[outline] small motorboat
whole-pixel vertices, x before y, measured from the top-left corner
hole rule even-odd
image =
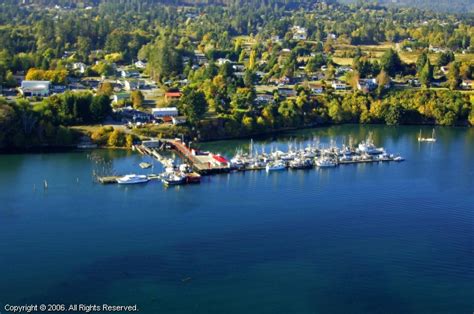
[[[143,169],[147,169],[151,167],[153,165],[150,163],[146,162],[142,162],[138,165]]]
[[[400,162],[406,160],[401,156],[397,156],[392,159],[395,161]]]
[[[286,169],[286,164],[281,161],[277,161],[275,162],[271,162],[266,165],[266,170],[267,172],[272,171],[278,171]]]
[[[179,173],[176,172],[172,173],[166,173],[162,176],[162,180],[165,185],[180,185],[186,183],[187,178],[186,175]]]

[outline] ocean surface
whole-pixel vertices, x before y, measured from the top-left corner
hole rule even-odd
[[[0,155],[0,312],[5,314],[4,305],[41,304],[86,304],[137,305],[140,313],[282,313],[474,313],[474,129],[458,128],[436,128],[438,141],[434,143],[417,143],[419,127],[359,126],[347,125],[286,133],[270,138],[254,139],[255,149],[287,148],[288,144],[303,145],[316,138],[327,144],[332,140],[341,145],[351,137],[357,142],[372,134],[376,144],[405,157],[406,162],[351,165],[330,169],[286,171],[276,173],[254,172],[222,174],[203,178],[202,184],[165,188],[159,181],[137,186],[101,185],[93,182],[92,173],[149,173],[137,165],[150,159],[128,151],[98,150],[42,154]],[[234,140],[200,144],[203,149],[221,153],[229,157],[239,148],[248,149],[249,140]],[[422,127],[425,137],[431,134],[431,127]],[[162,171],[156,163],[153,172]]]

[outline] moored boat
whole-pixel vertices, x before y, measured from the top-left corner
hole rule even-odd
[[[166,173],[162,176],[162,180],[165,185],[180,185],[186,183],[186,179],[187,179],[186,175],[179,173],[173,172],[175,173]]]
[[[384,153],[385,150],[382,148],[377,148],[370,139],[366,139],[368,140],[362,142],[358,145],[358,149],[361,154],[365,153],[371,155],[381,154]]]
[[[117,183],[120,184],[134,184],[145,183],[149,181],[148,177],[146,175],[142,175],[130,174],[128,175],[126,175],[117,179]]]
[[[323,158],[318,158],[316,161],[316,165],[320,168],[327,168],[336,167],[337,165],[337,163],[333,160],[331,158],[325,157],[321,157]]]
[[[275,162],[271,162],[266,165],[266,170],[267,172],[272,171],[277,171],[286,169],[286,165],[281,161],[277,161]]]
[[[147,162],[142,162],[138,165],[143,169],[147,169],[151,167],[153,165]]]
[[[201,175],[197,174],[199,173],[192,172],[187,174],[186,175],[186,183],[190,184],[193,183],[200,183],[201,181]]]
[[[289,162],[289,167],[292,169],[309,169],[313,167],[313,163],[312,163],[311,159],[296,159],[294,160]]]
[[[421,129],[418,137],[418,141],[421,142],[436,142],[435,128],[434,130],[433,128],[432,132],[432,136],[429,138],[422,137],[421,131]]]

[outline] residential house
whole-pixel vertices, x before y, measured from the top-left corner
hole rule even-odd
[[[112,96],[112,102],[113,104],[117,104],[125,102],[130,100],[130,94],[128,93],[117,93]]]
[[[335,91],[340,91],[349,89],[349,85],[343,82],[337,81],[333,81],[331,85],[333,89],[337,90]]]
[[[293,97],[297,94],[295,90],[290,88],[281,87],[279,88],[278,89],[278,93],[280,96],[289,97]]]
[[[226,58],[219,58],[218,60],[217,58],[216,64],[219,66],[221,66],[227,63],[229,63],[232,61]]]
[[[124,78],[138,78],[140,77],[140,73],[137,71],[133,70],[129,70],[121,69],[123,70],[119,70],[120,76]]]
[[[298,26],[294,26],[292,29],[293,35],[293,40],[306,40],[307,38],[307,32],[306,28]]]
[[[85,73],[87,69],[87,65],[81,62],[77,62],[72,64],[72,69],[82,74],[84,74]]]
[[[136,64],[134,64],[136,68],[141,69],[145,69],[147,64],[143,61],[139,60],[136,62],[134,63]]]
[[[360,90],[366,92],[370,92],[376,89],[378,86],[376,79],[372,78],[373,79],[359,79],[357,83],[357,87],[359,91]]]
[[[265,94],[261,93],[263,94],[257,94],[255,100],[256,103],[260,104],[264,104],[273,103],[274,101],[274,96],[271,94]]]
[[[323,93],[325,88],[324,85],[323,85],[319,83],[310,83],[309,85],[309,89],[310,87],[312,93],[317,94],[321,94]]]
[[[462,80],[461,87],[464,89],[473,89],[474,85],[473,86],[474,81],[470,80]]]
[[[125,80],[123,83],[124,88],[127,92],[128,91],[138,90],[144,87],[144,81],[140,80]]]
[[[338,76],[344,75],[345,73],[350,72],[353,70],[349,67],[345,66],[340,66],[335,69],[335,75]]]
[[[37,97],[45,97],[49,95],[50,94],[51,82],[49,81],[29,81],[25,80],[21,82],[21,86],[19,89],[20,92],[23,96],[28,97],[36,96]]]
[[[408,79],[406,83],[412,86],[417,87],[421,86],[421,85],[418,79]]]
[[[287,85],[291,83],[291,79],[289,77],[285,76],[284,76],[280,78],[272,78],[268,81],[276,85]]]
[[[194,53],[196,59],[198,64],[201,65],[208,63],[208,60],[204,53],[200,52],[196,50]]]
[[[121,116],[123,121],[143,122],[144,123],[148,122],[154,119],[153,115],[149,114],[149,113],[138,110],[135,109],[130,106],[114,109],[114,112],[120,115]]]
[[[242,64],[233,64],[233,66],[232,66],[234,70],[240,72],[244,72],[245,70],[245,66]]]
[[[170,91],[165,93],[165,99],[168,103],[170,101],[179,100],[181,98],[182,94],[180,91]]]

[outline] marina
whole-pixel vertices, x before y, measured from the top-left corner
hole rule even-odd
[[[161,164],[165,170],[162,174],[153,174],[144,175],[140,178],[136,175],[131,174],[124,176],[105,176],[97,178],[98,182],[105,184],[117,183],[122,184],[145,183],[151,180],[160,180],[167,186],[191,183],[199,183],[201,175],[208,175],[231,172],[264,170],[268,172],[287,170],[298,170],[316,168],[333,168],[343,165],[367,163],[392,162],[400,162],[405,160],[402,156],[389,153],[382,147],[377,147],[374,143],[371,134],[356,146],[350,138],[348,145],[337,146],[334,140],[327,145],[322,145],[318,139],[313,139],[305,147],[289,142],[285,151],[272,148],[267,152],[264,147],[260,151],[254,147],[253,140],[250,140],[249,148],[245,152],[241,149],[236,151],[235,155],[229,160],[222,155],[209,152],[205,152],[189,147],[181,139],[165,139],[145,141],[133,148],[141,154],[150,156]],[[184,163],[177,165],[174,159],[164,157],[161,153],[167,150],[171,150],[176,152]],[[153,169],[153,164],[146,162],[142,162],[138,165],[143,169]]]

